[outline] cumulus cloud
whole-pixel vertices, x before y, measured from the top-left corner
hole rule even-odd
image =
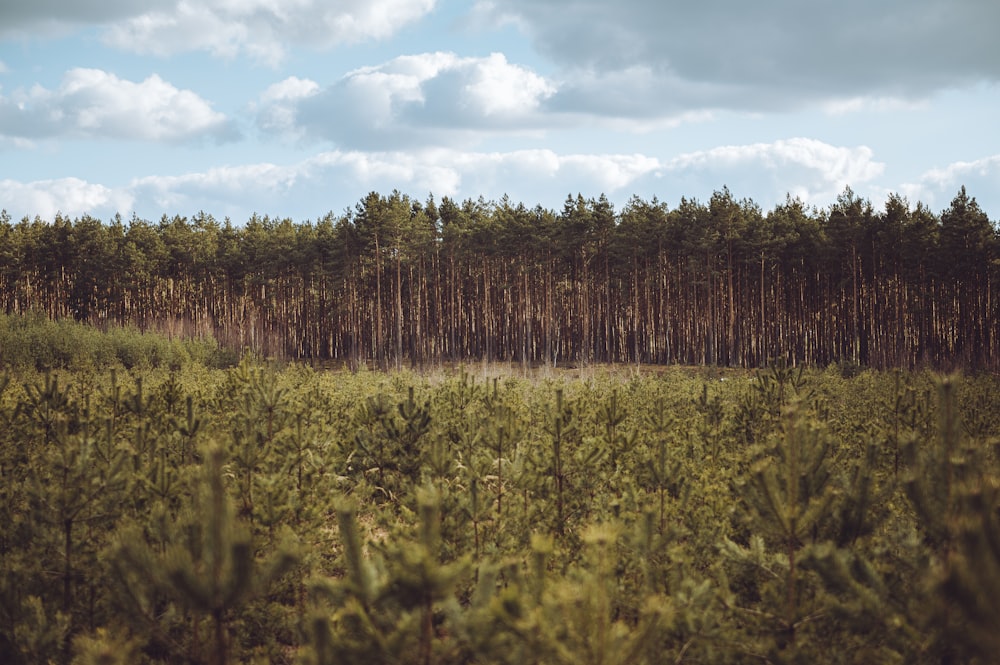
[[[295,100],[311,96],[319,91],[319,85],[313,81],[292,76],[278,83],[272,85],[267,88],[261,96],[261,101],[267,103],[277,103]]]
[[[561,155],[547,149],[489,153],[442,149],[405,152],[327,151],[291,165],[261,164],[219,168],[179,176],[138,178],[128,189],[139,205],[162,211],[205,209],[241,217],[253,210],[274,210],[286,215],[290,200],[322,201],[312,213],[351,206],[370,191],[402,190],[420,197],[430,192],[440,197],[498,199],[506,193],[527,204],[558,205],[569,191],[622,193],[638,178],[654,171],[661,165],[657,159],[641,155]]]
[[[0,181],[0,200],[4,201],[5,209],[14,215],[38,217],[48,220],[52,220],[57,212],[70,217],[77,217],[84,214],[101,215],[111,215],[120,210],[127,210],[132,207],[133,199],[127,191],[115,190],[99,184],[90,183],[77,178],[63,178],[25,183],[7,179]]]
[[[882,175],[885,169],[885,164],[874,160],[873,150],[865,146],[851,148],[832,145],[808,138],[795,138],[768,143],[719,147],[678,156],[663,165],[671,188],[678,195],[703,196],[727,184],[734,192],[743,193],[766,205],[781,201],[786,194],[801,198],[804,202],[823,205],[833,201],[847,185],[859,191]]]
[[[267,133],[296,134],[299,130],[296,125],[296,108],[301,101],[316,94],[320,91],[319,83],[306,79],[302,79],[293,76],[270,86],[260,95],[259,102],[251,105],[257,112],[257,125]]]
[[[1000,154],[976,160],[955,162],[944,167],[928,170],[916,182],[903,184],[900,190],[912,201],[922,201],[933,209],[946,207],[961,187],[965,186],[970,196],[976,197],[984,211],[995,220],[1000,218]]]
[[[447,148],[404,152],[327,151],[295,163],[284,165],[264,163],[219,167],[177,175],[142,176],[121,187],[109,187],[73,179],[32,182],[0,181],[0,196],[13,216],[39,215],[50,220],[57,210],[74,217],[84,213],[107,218],[118,212],[156,218],[163,214],[184,214],[203,209],[217,216],[228,215],[239,221],[254,211],[270,211],[279,215],[313,216],[352,206],[369,191],[403,190],[419,197],[431,192],[440,197],[498,199],[505,194],[528,204],[559,205],[566,193],[579,191],[594,194],[601,192],[630,194],[629,185],[660,167],[660,160],[642,155],[562,155],[549,150],[529,150],[506,152],[467,152]]]
[[[398,57],[384,64],[353,70],[336,83],[322,90],[312,82],[291,78],[271,87],[262,95],[259,104],[258,125],[266,131],[300,131],[312,136],[330,140],[344,147],[384,147],[459,141],[473,132],[523,131],[537,128],[546,123],[540,110],[546,99],[555,93],[555,85],[529,69],[508,62],[503,54],[495,53],[485,57],[460,57],[452,53],[439,52]]]
[[[895,0],[873,3],[863,0],[846,0],[836,3],[803,3],[773,0],[752,3],[715,1],[701,2],[626,0],[610,3],[599,0],[578,0],[568,12],[563,0],[510,0],[478,3],[474,15],[480,24],[491,14],[496,25],[515,23],[539,49],[565,68],[567,83],[563,90],[577,101],[623,105],[643,114],[664,103],[681,108],[774,109],[809,103],[865,97],[919,99],[939,90],[1000,79],[1000,43],[995,38],[994,27],[1000,23],[1000,4],[975,0]],[[600,96],[608,84],[646,79],[651,85],[631,88],[632,99]]]
[[[154,74],[138,84],[100,70],[78,68],[67,71],[58,89],[50,90],[37,85],[26,91],[20,90],[8,96],[0,96],[0,136],[30,140],[57,137],[107,138],[175,142],[207,137],[223,140],[235,138],[235,128],[224,115],[213,110],[210,104],[191,91],[178,89]]]
[[[469,106],[487,118],[511,116],[517,117],[538,108],[542,99],[551,95],[554,91],[554,87],[542,77],[524,68],[509,64],[503,54],[493,53],[489,57],[472,61],[471,66],[468,60],[461,63],[457,69],[463,72],[456,77],[465,84],[464,89]]]
[[[660,159],[640,154],[561,154],[545,149],[504,152],[480,153],[461,153],[448,157],[456,174],[462,174],[460,190],[453,193],[474,197],[477,190],[496,198],[506,193],[528,204],[542,203],[546,205],[556,205],[568,192],[576,192],[616,194],[626,192],[631,195],[629,188],[641,178],[658,173],[664,167]]]
[[[20,184],[8,180],[0,184],[0,197],[13,202],[8,208],[13,215],[86,212],[107,214],[136,212],[152,219],[164,214],[187,214],[198,209],[243,220],[255,211],[303,219],[352,206],[368,192],[400,190],[419,197],[428,193],[460,199],[483,197],[497,201],[505,194],[522,203],[558,208],[567,194],[606,195],[619,206],[635,195],[648,199],[654,196],[675,205],[681,196],[704,199],[726,184],[737,196],[749,196],[766,209],[784,200],[787,192],[819,207],[832,203],[847,184],[864,196],[884,169],[867,148],[845,148],[803,138],[766,144],[721,147],[667,159],[641,154],[565,154],[545,149],[496,152],[437,149],[386,151],[330,150],[287,165],[264,163],[219,167],[178,175],[142,177],[115,189],[73,180]]]
[[[277,0],[174,0],[168,6],[131,16],[110,25],[105,36],[106,43],[125,50],[162,55],[201,49],[222,57],[249,56],[261,62],[275,64],[285,57],[290,45],[304,45],[320,48],[389,37],[404,26],[420,19],[434,8],[435,0],[341,0],[333,4],[322,0],[296,0],[292,2]]]
[[[254,201],[281,200],[290,192],[302,174],[301,165],[283,166],[267,163],[218,167],[206,171],[173,176],[147,176],[133,180],[129,186],[129,190],[140,205],[163,211],[178,211],[190,209],[220,210],[225,213]]]
[[[400,151],[330,150],[290,165],[261,164],[218,168],[182,176],[145,178],[133,182],[129,191],[138,202],[151,202],[155,210],[212,209],[242,217],[249,210],[275,210],[284,215],[292,201],[315,201],[314,214],[353,205],[367,192],[397,189],[419,196],[431,192],[440,197],[500,199],[505,193],[524,204],[558,208],[567,194],[580,192],[589,197],[604,193],[622,206],[633,194],[677,203],[681,196],[706,198],[726,184],[739,196],[749,196],[766,208],[783,201],[788,192],[820,207],[833,202],[847,184],[863,195],[884,171],[867,147],[845,148],[807,139],[793,139],[774,143],[722,147],[668,159],[642,154],[604,154],[560,153],[546,149],[493,152],[440,148]]]
[[[451,150],[435,150],[411,153],[327,153],[326,163],[348,166],[352,178],[362,185],[373,186],[382,184],[387,175],[417,191],[427,191],[459,198],[475,197],[498,198],[505,193],[530,205],[537,203],[556,204],[568,191],[582,191],[616,193],[626,188],[638,178],[656,171],[661,166],[658,159],[642,155],[606,155],[561,154],[545,149],[503,152],[470,152]]]

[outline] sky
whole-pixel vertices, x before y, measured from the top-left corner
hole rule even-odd
[[[941,212],[964,185],[993,221],[1000,217],[1000,3],[990,0],[578,0],[0,0],[0,205],[11,218],[69,216],[154,219],[204,212],[240,225],[255,213],[302,222],[351,209],[368,193],[398,190],[415,198],[510,200],[559,210],[568,195],[607,196],[619,210],[634,196],[676,206],[682,197],[704,201],[723,188],[768,210],[792,197],[823,210],[848,187],[880,208],[891,193]]]

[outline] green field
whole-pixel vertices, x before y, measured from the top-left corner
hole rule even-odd
[[[529,372],[479,364],[418,374],[328,371],[248,360],[221,370],[182,345],[171,362],[77,362],[58,372],[15,367],[0,380],[0,661],[7,663],[728,663],[992,662],[1000,642],[1000,528],[998,516],[1000,389],[997,377],[770,367],[758,371],[607,366]]]

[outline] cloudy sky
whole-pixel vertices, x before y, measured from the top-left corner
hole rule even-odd
[[[414,197],[501,198],[559,209],[568,194],[607,195],[620,208],[632,195],[676,205],[681,196],[705,200],[722,186],[769,209],[790,194],[823,209],[847,186],[879,206],[893,191],[941,211],[963,184],[995,221],[1000,216],[1000,3],[990,0],[700,0],[91,0],[1,0],[0,5],[0,204],[12,217],[90,214],[99,218],[207,213],[242,224],[253,212],[303,221],[354,206],[367,192],[399,190]]]

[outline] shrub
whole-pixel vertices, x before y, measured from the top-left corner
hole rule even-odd
[[[74,369],[105,369],[116,366],[140,370],[166,367],[175,369],[192,362],[215,368],[231,367],[239,361],[236,352],[220,349],[215,339],[173,340],[157,333],[141,332],[133,328],[113,328],[105,333],[88,325],[65,319],[51,320],[38,312],[26,315],[0,315],[0,368],[17,370]]]

